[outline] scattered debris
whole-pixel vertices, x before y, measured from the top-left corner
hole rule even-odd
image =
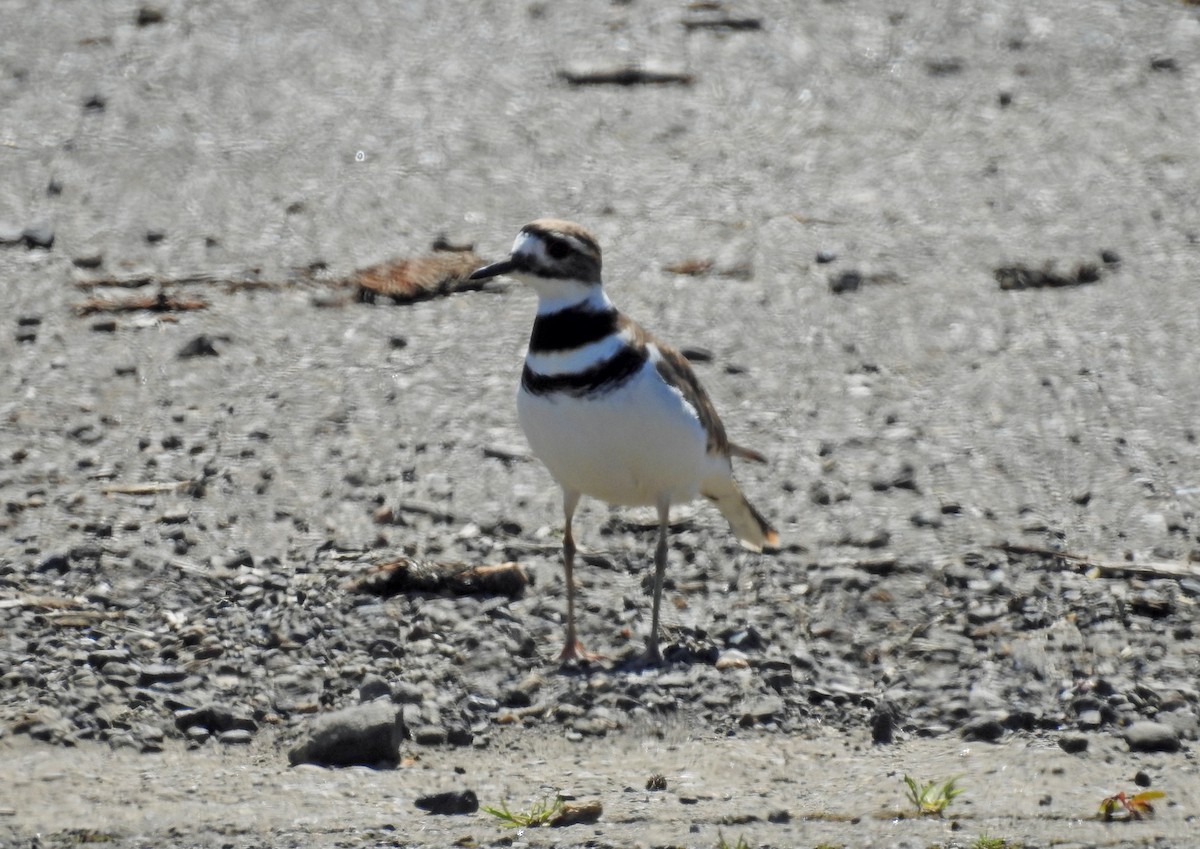
[[[1165,792],[1152,790],[1128,796],[1123,791],[1102,800],[1099,807],[1099,813],[1102,819],[1107,822],[1117,820],[1126,821],[1141,820],[1155,813],[1151,800],[1165,798]],[[1115,816],[1122,808],[1126,813],[1119,818]]]
[[[618,85],[622,86],[671,84],[690,85],[694,82],[694,76],[686,71],[634,64],[630,65],[598,66],[579,66],[561,70],[558,75],[572,86],[595,85]]]
[[[664,266],[663,270],[668,273],[689,276],[699,276],[707,274],[712,268],[715,262],[711,259],[687,259]]]
[[[553,817],[549,821],[549,826],[554,828],[572,826],[570,825],[595,823],[603,813],[602,803],[598,800],[592,800],[587,802],[577,803],[564,803]]]
[[[836,275],[829,276],[829,285],[830,291],[834,294],[857,291],[862,281],[861,274],[855,271],[846,271]]]
[[[415,806],[430,813],[440,815],[459,815],[475,813],[479,808],[477,796],[473,790],[463,790],[442,792],[418,797],[414,802]]]
[[[114,494],[137,495],[144,495],[185,490],[195,485],[194,481],[186,480],[171,482],[150,482],[135,484],[114,484],[102,488],[101,493],[107,495]]]
[[[461,563],[426,561],[403,557],[398,559],[373,566],[368,574],[353,587],[358,591],[385,597],[411,592],[434,593],[446,592],[456,596],[479,595],[500,595],[514,598],[522,594],[530,579],[517,562],[473,566]]]
[[[943,76],[951,76],[962,72],[965,67],[965,61],[959,57],[945,57],[927,60],[925,64],[926,71],[932,76],[938,77]]]
[[[992,547],[1011,555],[1021,555],[1034,556],[1070,565],[1098,576],[1108,576],[1128,574],[1144,577],[1171,578],[1183,579],[1188,578],[1200,579],[1200,564],[1191,564],[1183,562],[1148,561],[1144,562],[1126,561],[1108,561],[1084,555],[1023,544],[1003,543]]]
[[[398,304],[411,303],[457,292],[477,290],[484,287],[488,281],[469,280],[469,275],[485,263],[470,250],[456,250],[409,258],[398,258],[356,271],[345,281],[356,288],[356,298],[361,302],[374,303],[377,297],[384,296]]]
[[[160,291],[156,294],[116,300],[93,298],[75,306],[76,315],[84,316],[100,313],[139,311],[168,312],[198,310],[208,308],[209,302],[199,299],[176,297],[165,291]]]
[[[166,277],[150,272],[129,274],[124,276],[85,277],[74,282],[75,287],[81,289],[112,288],[131,289],[155,286],[162,288],[178,287],[188,285],[224,285],[228,291],[251,289],[277,288],[281,284],[261,279],[260,269],[252,268],[238,275],[233,274],[223,275],[208,273],[201,273],[172,277]],[[81,265],[77,259],[75,263],[79,268],[90,268],[90,265]]]
[[[683,26],[687,31],[706,29],[736,31],[758,31],[763,29],[763,23],[761,18],[753,17],[735,17],[723,11],[718,3],[715,8],[707,8],[703,9],[693,6],[691,10],[693,14],[681,20]]]
[[[864,284],[893,284],[902,282],[899,275],[893,272],[882,272],[870,274],[864,274],[856,270],[847,270],[836,274],[830,275],[828,279],[830,291],[834,294],[839,294],[856,291]]]
[[[177,354],[177,358],[182,359],[186,359],[201,356],[219,356],[219,353],[215,347],[212,338],[204,334],[201,334],[192,339],[181,348]]]
[[[1076,286],[1094,283],[1100,280],[1104,271],[1113,269],[1120,264],[1120,257],[1115,251],[1103,250],[1100,254],[1102,265],[1090,262],[1079,263],[1072,269],[1062,274],[1055,269],[1053,261],[1046,262],[1040,269],[1021,263],[999,267],[994,270],[994,277],[1002,290],[1022,290],[1032,288],[1050,288]]]

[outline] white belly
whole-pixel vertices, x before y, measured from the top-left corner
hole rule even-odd
[[[518,417],[532,449],[560,485],[615,505],[655,505],[662,497],[677,504],[698,498],[701,482],[711,475],[729,475],[729,459],[707,454],[707,436],[692,407],[661,379],[652,363],[646,362],[637,374],[620,387],[593,399],[552,395],[534,396],[522,389],[518,391]]]

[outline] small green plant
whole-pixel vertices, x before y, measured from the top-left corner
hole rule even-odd
[[[1166,797],[1163,791],[1149,790],[1128,797],[1123,791],[1102,800],[1099,807],[1099,813],[1106,822],[1117,819],[1116,815],[1123,809],[1125,813],[1120,819],[1129,820],[1140,820],[1155,813],[1151,800]]]
[[[985,832],[977,837],[971,845],[971,849],[1014,849],[1005,838],[991,837]]]
[[[718,839],[717,849],[750,849],[749,845],[745,840],[744,836],[740,836],[735,844],[732,845],[727,842],[722,832],[720,830],[718,833],[719,841]]]
[[[497,818],[503,826],[510,828],[539,827],[548,823],[562,810],[564,800],[561,796],[556,794],[553,800],[548,801],[544,799],[534,803],[528,812],[514,812],[509,809],[506,802],[502,801],[499,808],[487,806],[482,807],[483,811]]]
[[[957,777],[951,778],[940,784],[936,781],[921,784],[906,773],[903,778],[907,788],[908,798],[912,801],[920,815],[941,816],[944,811],[955,798],[964,792],[962,788],[957,787]]]

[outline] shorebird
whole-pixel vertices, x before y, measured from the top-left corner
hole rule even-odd
[[[757,551],[778,545],[778,533],[746,499],[733,478],[731,457],[765,463],[763,455],[730,441],[712,403],[686,358],[616,309],[604,290],[601,277],[601,251],[595,238],[579,224],[555,219],[539,219],[522,228],[507,259],[475,270],[472,280],[508,275],[532,287],[539,299],[517,398],[519,420],[531,448],[561,488],[565,525],[561,550],[568,596],[564,659],[590,657],[576,636],[573,516],[583,494],[615,505],[656,507],[658,519],[651,628],[646,641],[648,661],[660,661],[659,626],[662,587],[668,556],[669,508],[704,496],[714,502],[744,546]]]

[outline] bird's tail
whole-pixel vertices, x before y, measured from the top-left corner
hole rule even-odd
[[[755,551],[760,551],[764,548],[777,548],[779,544],[779,534],[750,502],[745,498],[737,484],[732,478],[726,478],[704,489],[704,495],[712,500],[729,523],[733,532],[745,546]]]

